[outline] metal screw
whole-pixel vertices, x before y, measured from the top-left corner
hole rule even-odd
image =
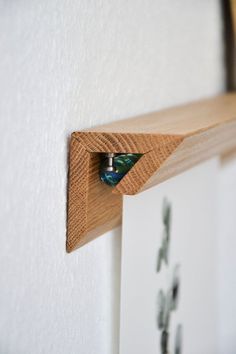
[[[103,166],[103,171],[111,172],[116,170],[114,165],[114,161],[115,153],[106,153],[105,156],[106,160]]]

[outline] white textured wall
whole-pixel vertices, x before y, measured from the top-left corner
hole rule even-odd
[[[0,217],[0,354],[74,354],[117,354],[120,238],[120,230],[110,233],[68,256],[65,252],[67,149],[68,136],[74,130],[150,111],[189,100],[216,94],[222,91],[224,78],[222,59],[221,22],[219,0],[183,0],[179,1],[163,0],[107,0],[101,1],[79,0],[66,0],[14,1],[0,0]]]

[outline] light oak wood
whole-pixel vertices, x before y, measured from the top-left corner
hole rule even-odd
[[[230,151],[236,147],[236,94],[230,93],[213,98],[128,119],[101,126],[85,131],[73,133],[71,138],[68,201],[67,248],[68,253],[120,224],[122,215],[122,194],[133,195],[160,183],[215,155]],[[98,174],[100,154],[105,152],[124,153],[139,153],[144,154],[135,165],[114,189],[100,182]]]

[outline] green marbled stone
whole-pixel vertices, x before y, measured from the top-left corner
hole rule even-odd
[[[113,187],[117,185],[120,181],[134,165],[139,159],[141,156],[141,154],[121,154],[114,157],[114,163],[115,171],[105,171],[103,168],[103,163],[100,170],[100,179],[105,183],[108,185]]]

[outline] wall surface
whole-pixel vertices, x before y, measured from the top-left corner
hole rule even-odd
[[[0,172],[0,221],[1,231],[0,260],[0,354],[37,354],[41,353],[60,354],[118,354],[119,279],[120,259],[120,230],[115,230],[69,255],[65,253],[67,157],[69,134],[73,131],[191,100],[220,93],[224,88],[224,79],[222,41],[222,25],[219,0],[183,0],[174,2],[170,0],[109,0],[98,1],[76,0],[9,1],[0,0]]]

